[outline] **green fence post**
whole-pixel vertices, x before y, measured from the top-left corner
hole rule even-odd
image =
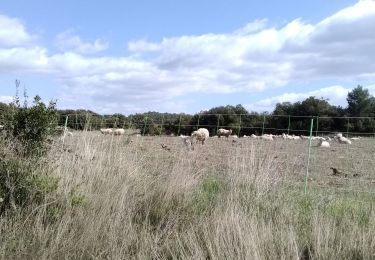
[[[161,123],[160,128],[159,135],[163,134],[162,133],[162,132],[164,125],[164,114],[163,114]]]
[[[220,122],[220,114],[216,115],[217,117],[217,126],[216,133],[217,133],[219,128]]]
[[[265,119],[265,115],[263,115],[263,119],[262,130],[262,136],[264,133]]]
[[[305,195],[307,192],[307,184],[309,172],[310,161],[311,149],[312,138],[313,126],[314,119],[312,117],[311,121],[310,130],[309,140],[308,151],[307,163],[305,179],[304,190]]]
[[[240,137],[241,129],[241,114],[239,114],[239,126],[238,137]]]
[[[182,117],[180,114],[179,119],[178,131],[177,135],[179,136],[180,135],[181,121],[181,117]]]
[[[290,131],[290,127],[291,123],[290,119],[290,115],[288,115],[288,132],[287,132],[289,136]]]
[[[63,145],[64,143],[67,130],[68,116],[68,114],[65,119],[64,129],[62,141],[63,141]]]
[[[145,134],[147,123],[147,118],[148,120],[147,115],[144,119],[144,126],[142,135],[144,136]]]
[[[349,132],[349,123],[350,125],[349,120],[351,119],[347,118],[347,130],[346,137],[349,138],[348,134]]]

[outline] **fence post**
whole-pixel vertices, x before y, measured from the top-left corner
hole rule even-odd
[[[290,115],[288,115],[288,132],[287,132],[289,136],[290,132],[290,127],[291,123],[290,119]]]
[[[177,135],[179,136],[180,135],[181,121],[181,115],[180,113],[179,120],[178,131]]]
[[[219,128],[220,122],[220,114],[215,115],[217,116],[217,126],[216,133],[217,133]]]
[[[67,130],[68,116],[67,114],[65,121],[64,127],[63,138],[62,139],[64,145],[64,143]]]
[[[316,120],[316,132],[315,136],[318,136],[318,121],[319,123],[318,118],[319,118],[317,115]]]
[[[164,113],[162,116],[162,119],[160,127],[159,135],[163,134],[162,133],[162,132],[164,125]]]
[[[311,149],[312,138],[313,126],[314,119],[312,117],[311,121],[310,130],[309,139],[308,152],[307,163],[305,179],[304,190],[305,195],[307,192],[307,184],[309,172],[310,161]]]
[[[78,130],[78,116],[76,111],[75,114],[75,130]]]
[[[238,137],[240,137],[241,129],[241,114],[239,114],[239,126]]]
[[[148,116],[147,118],[147,115],[144,119],[144,126],[142,136],[146,135],[145,134],[147,123]]]
[[[349,138],[348,134],[349,132],[349,118],[347,118],[347,130],[346,137]]]
[[[265,119],[265,115],[263,115],[263,119],[262,130],[262,136],[264,133]]]
[[[200,114],[198,114],[198,118],[197,127],[197,131],[199,129],[200,123]]]

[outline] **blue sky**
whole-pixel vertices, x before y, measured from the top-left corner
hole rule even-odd
[[[27,89],[29,96],[40,94],[44,100],[57,99],[59,108],[86,108],[102,113],[122,113],[126,114],[149,111],[194,113],[219,105],[242,104],[249,110],[256,111],[271,110],[277,102],[302,100],[311,95],[327,98],[335,105],[346,105],[345,95],[358,84],[368,87],[371,93],[375,93],[375,2],[370,0],[357,1],[337,0],[299,1],[295,0],[277,1],[165,1],[41,1],[13,0],[0,3],[0,101],[8,102],[15,91],[14,80],[18,78]]]

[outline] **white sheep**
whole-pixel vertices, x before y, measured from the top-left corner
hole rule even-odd
[[[117,128],[119,129],[115,129],[113,132],[114,135],[124,135],[125,134],[125,130],[121,128]]]
[[[193,139],[191,136],[188,136],[180,135],[181,139],[182,137],[183,142],[188,149],[190,150],[190,149],[194,150]]]
[[[205,128],[201,128],[197,130],[192,132],[191,137],[193,138],[195,137],[197,142],[199,143],[200,141],[202,144],[203,145],[205,141],[205,140],[209,138],[209,131]]]
[[[338,133],[336,136],[336,140],[337,139],[339,143],[344,144],[351,144],[351,141],[345,137],[342,136],[342,133]]]
[[[100,129],[100,132],[105,135],[108,134],[112,134],[113,133],[112,129],[108,128],[104,128],[106,129]]]
[[[4,127],[4,125],[0,125],[0,129],[1,131]]]
[[[217,135],[220,139],[221,136],[229,137],[232,133],[232,129],[229,130],[221,128],[219,130],[218,128]]]
[[[326,148],[330,147],[330,143],[324,140],[320,139],[318,145],[318,147],[328,147]]]
[[[250,137],[254,139],[257,139],[259,137],[254,134],[250,134],[252,135]]]
[[[260,138],[263,140],[273,141],[273,135],[263,134]]]

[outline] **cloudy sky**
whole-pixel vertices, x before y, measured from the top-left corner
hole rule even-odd
[[[126,114],[149,111],[195,113],[215,106],[243,104],[250,111],[271,111],[276,103],[286,101],[295,102],[311,96],[328,98],[332,104],[345,106],[347,92],[359,84],[367,87],[375,95],[375,1],[325,0],[308,1],[292,0],[274,0],[256,1],[240,0],[226,1],[222,0],[188,1],[162,0],[114,1],[81,1],[13,0],[0,3],[0,102],[10,102],[15,93],[14,80],[21,79],[21,87],[26,87],[29,96],[40,95],[44,100],[57,99],[59,108],[79,108],[90,109],[100,113],[121,113]]]

